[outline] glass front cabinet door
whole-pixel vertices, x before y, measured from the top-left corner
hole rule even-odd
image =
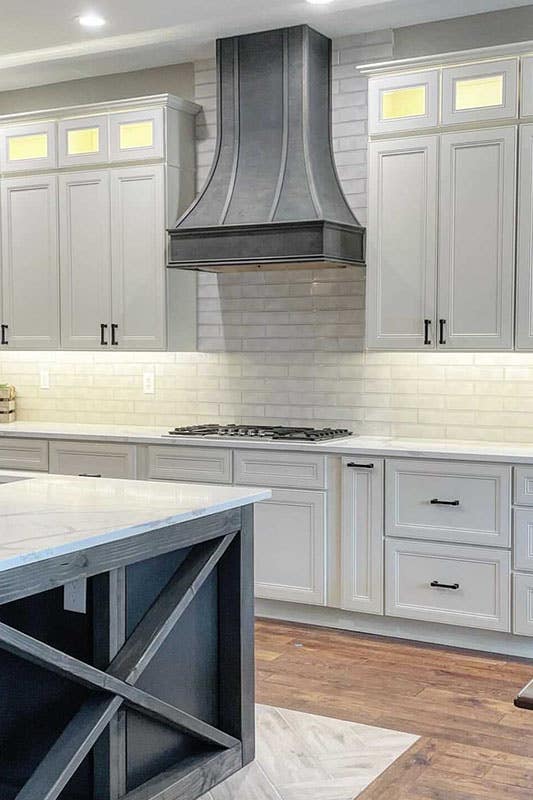
[[[443,125],[477,122],[488,120],[507,119],[517,117],[518,111],[517,101],[518,97],[518,63],[516,58],[491,62],[487,62],[444,68],[442,75],[442,121]]]
[[[65,167],[87,165],[95,163],[106,163],[109,159],[108,132],[108,115],[98,115],[96,116],[60,120],[58,124],[58,135],[59,167]]]
[[[160,108],[114,114],[110,118],[110,157],[113,162],[134,161],[163,158],[164,152],[164,110]]]
[[[383,134],[434,127],[438,125],[438,108],[439,74],[438,70],[428,70],[423,72],[371,78],[369,84],[369,135]]]
[[[56,131],[56,123],[47,121],[22,125],[15,125],[2,129],[1,136],[0,165],[3,173],[14,173],[27,171],[48,170],[56,168],[57,164]]]

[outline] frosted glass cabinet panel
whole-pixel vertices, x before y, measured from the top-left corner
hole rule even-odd
[[[438,285],[439,346],[447,349],[492,350],[513,349],[515,220],[516,126],[445,134],[441,136],[439,260]]]
[[[442,74],[442,123],[446,125],[517,117],[518,111],[518,63],[516,58],[500,61],[444,68]]]
[[[129,161],[160,158],[164,157],[164,110],[160,108],[114,114],[110,116],[110,156],[112,161]]]
[[[369,82],[369,131],[371,135],[413,130],[436,126],[438,122],[438,96],[439,74],[437,70],[426,71],[426,72],[371,78]]]
[[[108,136],[108,117],[103,115],[82,118],[61,120],[58,124],[59,166],[64,167],[85,165],[107,162],[109,157]]]
[[[367,346],[373,349],[429,350],[435,348],[436,336],[435,313],[437,235],[438,135],[372,142],[369,149],[370,169],[368,240],[367,249]]]
[[[1,184],[2,228],[2,270],[4,342],[9,348],[40,349],[48,350],[59,348],[59,273],[57,207],[57,177],[52,175],[4,179]]]
[[[57,164],[56,131],[56,122],[40,122],[23,125],[16,125],[4,128],[1,133],[0,166],[3,172],[9,172],[13,173],[25,171],[48,170],[56,168]]]

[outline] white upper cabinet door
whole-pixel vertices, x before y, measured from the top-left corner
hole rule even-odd
[[[165,198],[165,177],[163,165],[147,165],[111,170],[112,294],[111,346],[132,350],[155,350],[164,349],[166,345],[166,307],[165,284],[166,258]]]
[[[108,162],[109,158],[108,125],[108,115],[98,115],[90,117],[59,120],[58,125],[58,159],[59,167],[81,166]]]
[[[59,347],[59,268],[58,245],[57,176],[42,175],[29,177],[5,179],[1,183],[3,321],[7,328],[7,340],[10,348],[34,349],[53,349]]]
[[[51,170],[57,167],[56,123],[44,121],[23,125],[16,125],[4,128],[1,134],[0,166],[2,171],[14,173],[24,171]]]
[[[343,457],[342,462],[342,528],[341,551],[342,579],[341,602],[343,608],[364,613],[383,614],[383,505],[384,460],[367,457]]]
[[[165,123],[164,110],[160,108],[119,113],[110,115],[110,158],[112,162],[123,161],[134,161],[163,158],[165,150]]]
[[[504,60],[444,68],[442,72],[442,124],[446,125],[514,118],[518,116],[518,59]]]
[[[435,348],[436,334],[435,326],[437,231],[438,136],[425,136],[370,143],[369,219],[367,253],[367,346],[373,349],[396,350],[429,350]]]
[[[70,349],[99,349],[109,346],[111,317],[111,262],[109,176],[109,171],[93,171],[59,175],[61,293],[61,346]]]
[[[439,91],[439,70],[431,70],[417,73],[369,78],[369,135],[384,134],[434,127],[438,125]]]
[[[533,124],[520,126],[519,161],[518,218],[517,235],[517,294],[516,348],[522,350],[533,350]]]
[[[478,350],[510,350],[513,346],[514,269],[516,156],[517,128],[513,126],[475,131],[444,134],[441,138],[440,212],[438,297],[439,319],[439,347],[449,349]]]
[[[526,117],[533,116],[533,56],[529,56],[521,59],[521,83],[520,106],[520,117]]]

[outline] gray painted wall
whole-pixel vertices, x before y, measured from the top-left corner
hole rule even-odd
[[[533,40],[533,3],[528,5],[505,10],[398,28],[394,30],[394,58],[405,58],[493,45],[522,41]]]
[[[4,114],[104,101],[163,93],[170,93],[186,99],[194,99],[194,79],[192,63],[187,63],[117,74],[82,79],[0,93],[0,114]]]

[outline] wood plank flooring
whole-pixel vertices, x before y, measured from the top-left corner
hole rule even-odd
[[[257,702],[420,735],[418,742],[359,796],[359,800],[531,800],[533,796],[533,712],[513,708],[514,695],[533,677],[533,646],[531,662],[503,657],[345,632],[259,619],[256,626],[257,646]]]

